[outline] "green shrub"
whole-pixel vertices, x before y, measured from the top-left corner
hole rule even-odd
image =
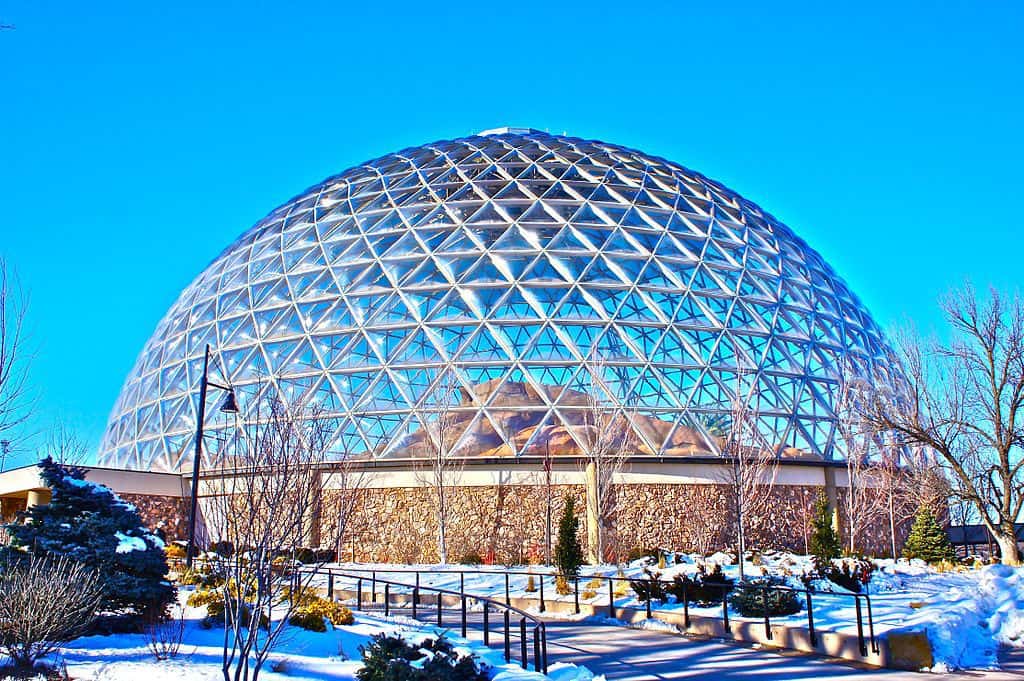
[[[930,509],[922,506],[917,513],[903,549],[903,556],[909,559],[918,558],[932,564],[940,563],[944,561],[952,562],[956,560],[955,551],[946,533],[939,524]]]
[[[416,647],[396,635],[377,634],[368,645],[359,647],[365,665],[356,672],[357,681],[487,681],[489,676],[485,667],[478,668],[471,656],[459,656],[454,650],[452,645],[442,637],[435,639],[427,639]]]
[[[729,605],[741,615],[747,617],[765,617],[767,607],[767,616],[784,616],[794,614],[800,611],[802,606],[797,592],[792,590],[770,589],[761,588],[785,586],[785,581],[779,578],[766,577],[752,579],[736,585],[729,595]]]
[[[557,543],[555,549],[555,563],[560,574],[568,578],[577,576],[584,561],[583,552],[578,538],[579,520],[575,514],[575,502],[573,496],[566,494],[565,503],[559,523]]]
[[[668,595],[666,591],[665,586],[661,581],[658,574],[645,569],[646,579],[637,579],[629,581],[630,586],[635,593],[638,601],[645,602],[649,600],[653,600],[664,602],[668,600]]]
[[[814,506],[812,524],[812,532],[809,544],[809,550],[811,554],[823,560],[838,558],[842,553],[839,537],[833,525],[833,514],[826,495],[822,490],[818,495]]]
[[[725,576],[720,565],[716,564],[709,574],[703,564],[698,568],[698,572],[691,578],[686,575],[675,575],[673,583],[666,588],[667,592],[674,596],[675,600],[680,603],[685,599],[690,602],[705,607],[720,604],[733,587],[733,581]]]

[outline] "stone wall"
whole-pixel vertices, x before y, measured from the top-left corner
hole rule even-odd
[[[154,530],[162,530],[166,541],[181,540],[187,539],[188,508],[186,499],[167,496],[132,494],[119,494],[121,498],[136,507],[145,525]]]
[[[734,516],[723,486],[711,484],[626,484],[615,487],[615,523],[611,530],[609,558],[620,558],[635,548],[664,547],[682,551],[708,553],[734,543]],[[497,486],[449,488],[450,513],[447,531],[448,560],[454,563],[470,552],[501,563],[519,563],[544,555],[546,493],[543,486]],[[426,488],[360,489],[340,544],[343,559],[388,562],[432,562],[437,560],[437,521],[432,489]],[[813,503],[821,487],[777,485],[765,512],[749,516],[748,548],[806,551],[811,525]],[[584,487],[562,484],[552,489],[552,531],[555,536],[565,494],[573,494],[581,521],[580,542],[586,544]],[[863,531],[862,549],[875,555],[889,555],[889,526],[886,518]],[[322,541],[331,544],[340,501],[337,492],[327,491],[324,498]],[[899,546],[906,534],[906,521],[898,525]]]

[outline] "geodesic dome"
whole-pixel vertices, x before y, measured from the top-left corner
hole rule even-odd
[[[381,157],[323,181],[276,209],[223,251],[179,297],[144,348],[114,407],[100,450],[101,463],[127,468],[179,471],[189,466],[204,347],[213,346],[214,378],[236,386],[243,421],[266,399],[317,406],[317,418],[326,420],[335,455],[419,456],[443,413],[457,421],[452,453],[513,457],[547,451],[575,453],[587,447],[581,426],[595,406],[628,425],[634,453],[668,456],[715,453],[716,435],[728,427],[738,391],[751,394],[759,429],[773,446],[833,457],[836,393],[846,365],[883,382],[893,380],[882,335],[857,299],[816,252],[770,214],[714,181],[676,164],[619,146],[527,130],[503,129],[465,138],[428,144]],[[207,455],[212,460],[232,423],[207,410]]]

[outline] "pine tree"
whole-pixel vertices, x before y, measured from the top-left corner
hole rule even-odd
[[[149,616],[164,612],[175,596],[174,588],[166,581],[167,565],[162,541],[146,528],[134,506],[125,502],[107,487],[86,481],[84,469],[58,464],[48,457],[39,463],[42,479],[51,491],[51,503],[33,507],[25,513],[26,523],[17,522],[4,526],[12,538],[10,551],[21,549],[39,555],[52,554],[66,556],[96,569],[105,580],[102,610],[131,611]]]
[[[917,512],[902,553],[907,559],[918,558],[930,563],[937,563],[943,561],[953,561],[955,557],[955,551],[947,535],[938,522],[931,510],[923,506]]]
[[[814,507],[814,516],[812,522],[812,532],[809,544],[810,553],[823,561],[823,562],[841,556],[841,547],[840,540],[833,526],[832,519],[832,512],[827,497],[824,492],[819,492]]]
[[[564,508],[559,523],[558,537],[555,549],[555,562],[560,574],[568,578],[577,576],[584,560],[582,548],[578,537],[579,521],[575,514],[575,501],[571,495],[566,495]]]

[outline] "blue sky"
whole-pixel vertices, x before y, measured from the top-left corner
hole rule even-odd
[[[619,143],[680,162],[725,183],[785,221],[831,262],[885,328],[911,320],[925,329],[940,326],[935,297],[968,277],[979,285],[1018,286],[1024,238],[1020,209],[1024,144],[1024,3],[856,3],[847,8],[811,3],[608,3],[595,2],[419,3],[85,3],[0,0],[0,23],[16,26],[0,33],[0,252],[32,294],[29,320],[37,350],[30,377],[39,397],[35,430],[62,416],[95,446],[122,382],[150,333],[180,291],[228,242],[281,202],[330,174],[392,150],[503,125],[526,126]]]

